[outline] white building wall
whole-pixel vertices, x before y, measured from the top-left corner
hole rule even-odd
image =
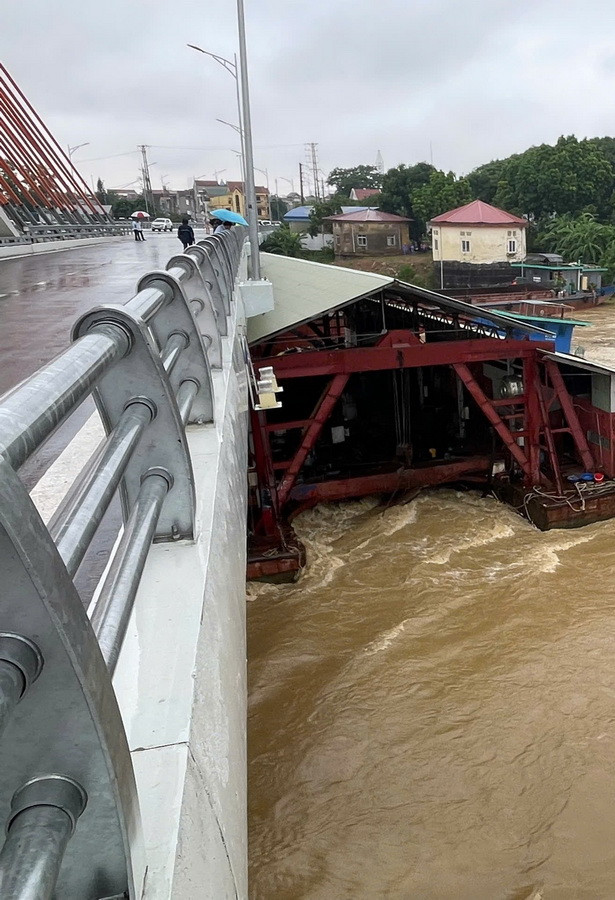
[[[478,226],[434,225],[432,229],[432,251],[434,263],[441,260],[475,264],[488,264],[500,262],[520,262],[526,257],[526,228],[519,226]],[[508,243],[511,239],[517,243],[515,253],[508,253]],[[469,249],[462,249],[462,240],[469,244]]]

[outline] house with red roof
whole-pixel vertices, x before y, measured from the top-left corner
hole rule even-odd
[[[431,219],[432,254],[438,282],[441,287],[488,286],[511,283],[516,275],[510,264],[522,261],[526,255],[526,220],[482,201],[476,200]]]
[[[409,223],[411,219],[369,208],[359,208],[348,213],[330,216],[325,220],[332,223],[334,242],[334,249],[336,256],[394,255],[402,253],[402,247],[409,242]]]
[[[350,193],[350,199],[353,200],[362,202],[373,197],[379,196],[381,192],[379,188],[353,188]]]

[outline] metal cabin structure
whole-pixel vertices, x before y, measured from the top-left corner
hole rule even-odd
[[[577,509],[580,489],[567,478],[572,473],[600,471],[613,476],[613,459],[605,459],[604,448],[611,445],[613,372],[596,365],[590,378],[585,361],[555,353],[553,340],[536,340],[536,329],[502,313],[477,308],[456,299],[392,279],[355,272],[349,273],[345,293],[340,284],[342,270],[296,260],[265,259],[265,270],[276,286],[276,310],[251,321],[248,334],[253,365],[284,390],[252,412],[252,497],[248,577],[270,577],[291,574],[304,563],[304,554],[288,523],[300,511],[322,501],[336,501],[377,493],[390,494],[463,481],[489,489],[519,508],[541,528],[589,522],[585,501]],[[613,487],[605,485],[593,519],[613,514],[604,496],[615,500]],[[600,387],[604,419],[599,419],[592,384],[599,370],[606,382]]]

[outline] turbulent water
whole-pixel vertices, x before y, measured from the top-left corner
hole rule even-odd
[[[408,505],[384,509],[371,500],[319,507],[294,522],[308,549],[309,566],[299,582],[290,586],[251,585],[248,607],[250,695],[250,831],[251,897],[255,900],[327,900],[342,898],[449,898],[488,900],[615,898],[615,522],[543,534],[493,499],[447,490],[425,493]],[[578,339],[594,359],[615,362],[615,311],[603,308],[582,316],[597,324]]]

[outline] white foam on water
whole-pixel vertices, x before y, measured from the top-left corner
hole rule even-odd
[[[512,537],[515,533],[513,528],[510,524],[499,521],[494,523],[489,530],[472,534],[462,538],[455,543],[447,547],[442,548],[439,552],[432,552],[429,558],[424,561],[429,564],[443,565],[448,563],[453,554],[494,543]]]

